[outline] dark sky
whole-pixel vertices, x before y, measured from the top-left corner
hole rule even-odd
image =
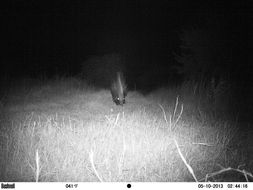
[[[234,55],[229,58],[238,61],[247,62],[248,52],[248,43],[250,23],[250,18],[252,15],[250,4],[245,1],[239,1],[226,3],[222,1],[200,1],[201,3],[193,1],[163,0],[158,0],[154,1],[144,0],[134,1],[130,0],[100,1],[93,0],[87,1],[81,0],[73,1],[66,1],[14,0],[7,3],[1,7],[2,30],[1,41],[2,51],[1,62],[4,72],[26,75],[46,73],[54,74],[58,72],[63,73],[76,73],[79,69],[79,64],[91,55],[101,55],[114,52],[129,55],[128,68],[142,68],[144,66],[150,67],[155,62],[163,69],[164,64],[171,62],[176,62],[173,58],[173,52],[179,51],[179,34],[184,28],[199,27],[215,31],[219,37],[217,38],[223,41],[225,58],[229,53]],[[252,67],[249,63],[243,67]],[[140,65],[136,67],[136,63]]]

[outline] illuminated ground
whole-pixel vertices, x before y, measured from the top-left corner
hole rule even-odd
[[[123,107],[117,106],[111,101],[110,91],[91,88],[76,79],[62,79],[45,83],[27,82],[25,86],[11,89],[2,104],[0,141],[1,149],[0,159],[1,163],[1,170],[0,181],[92,181],[143,181],[147,182],[154,181],[164,182],[171,181],[203,181],[207,180],[216,181],[245,181],[243,169],[247,172],[248,180],[252,179],[252,144],[250,138],[253,134],[248,123],[244,123],[249,127],[240,128],[236,120],[231,121],[215,116],[200,106],[196,106],[194,98],[181,89],[159,90],[144,96],[137,92],[130,92],[127,97],[127,104]],[[222,169],[230,171],[217,174],[213,172],[222,171]],[[239,171],[231,171],[229,167],[237,169]],[[215,175],[214,177],[206,178],[208,175]]]

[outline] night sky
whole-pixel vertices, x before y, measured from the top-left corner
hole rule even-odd
[[[134,1],[130,0],[100,1],[93,0],[89,1],[37,1],[18,0],[10,1],[1,7],[2,30],[1,49],[1,73],[16,77],[37,77],[41,75],[50,77],[56,75],[77,75],[83,62],[90,57],[116,53],[126,56],[125,64],[126,72],[130,82],[135,80],[140,73],[157,73],[163,75],[162,79],[175,77],[176,75],[171,68],[177,64],[174,54],[180,54],[180,35],[184,30],[194,28],[203,28],[215,36],[214,43],[219,55],[218,65],[220,63],[223,72],[230,72],[234,78],[250,80],[252,71],[250,60],[249,45],[251,21],[252,12],[250,4],[246,1],[237,1],[227,4],[222,1],[178,1],[162,0],[152,1],[144,0]]]

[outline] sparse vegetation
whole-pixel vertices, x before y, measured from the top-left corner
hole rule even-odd
[[[58,79],[38,85],[24,91],[20,91],[24,86],[9,90],[8,99],[1,112],[0,154],[1,166],[0,181],[103,181],[107,182],[124,181],[157,181],[161,182],[176,181],[253,181],[251,155],[247,138],[242,139],[238,123],[219,118],[204,109],[199,95],[187,92],[192,87],[185,83],[182,87],[168,90],[162,89],[150,94],[145,97],[136,92],[130,92],[125,107],[118,107],[112,102],[109,90],[97,90],[90,88],[79,80],[73,79]],[[205,103],[205,107],[220,114],[221,110],[212,110],[212,104]],[[230,179],[226,178],[229,172]]]

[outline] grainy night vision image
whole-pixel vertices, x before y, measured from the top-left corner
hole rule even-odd
[[[0,8],[1,28],[0,85],[0,181],[7,182],[174,182],[253,182],[253,111],[253,65],[252,53],[249,48],[252,44],[252,4],[246,1],[225,2],[217,1],[147,0],[110,0],[106,1],[90,0],[62,1],[45,0],[41,1],[14,0],[2,2]]]

